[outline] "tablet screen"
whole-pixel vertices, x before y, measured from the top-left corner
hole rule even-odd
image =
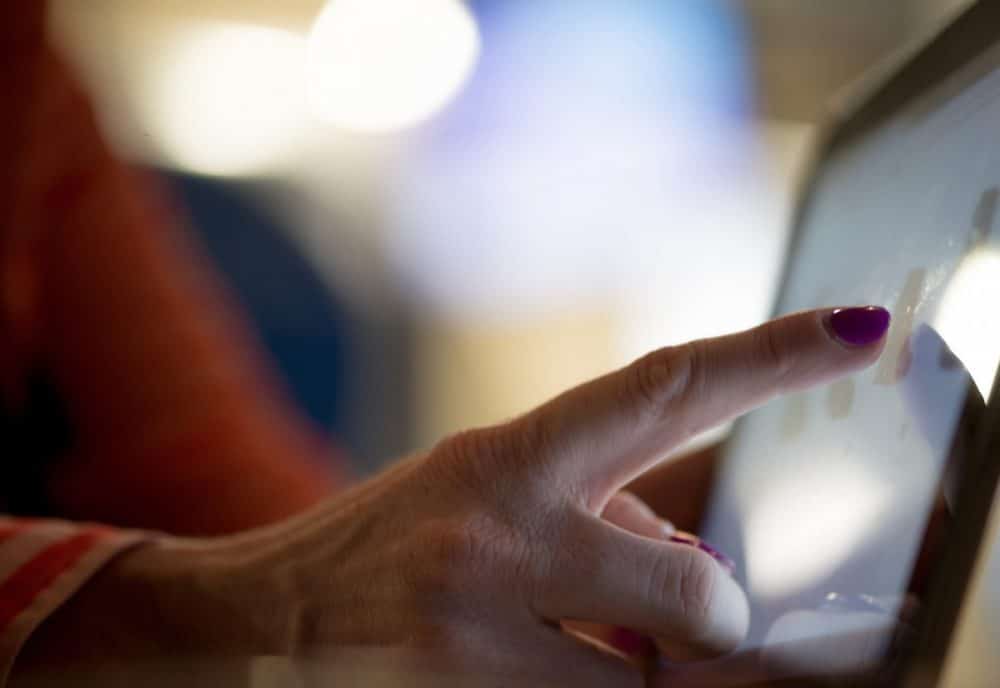
[[[778,309],[781,314],[821,306],[876,304],[890,308],[894,318],[883,357],[868,370],[821,388],[778,399],[739,422],[730,440],[701,534],[736,560],[738,577],[751,598],[752,626],[746,647],[772,649],[772,659],[809,673],[835,672],[846,666],[882,660],[896,633],[869,632],[899,617],[915,619],[924,584],[956,498],[954,486],[963,469],[955,435],[992,388],[1000,347],[1000,55],[994,50],[925,94],[911,100],[881,124],[834,148],[821,166],[794,245]],[[841,635],[861,638],[836,645],[820,642]]]

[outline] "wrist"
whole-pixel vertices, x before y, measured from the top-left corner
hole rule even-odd
[[[166,645],[169,650],[189,656],[248,658],[253,656],[287,654],[288,648],[284,607],[274,590],[250,563],[254,549],[245,545],[233,546],[226,540],[184,540],[167,538],[147,544],[113,562],[113,586],[126,591],[146,609],[146,621],[159,627],[156,642]],[[274,614],[264,615],[264,610],[274,610]]]
[[[164,537],[136,546],[116,556],[38,627],[26,643],[15,662],[11,685],[34,685],[31,681],[48,675],[57,666],[60,676],[89,677],[82,685],[100,685],[109,677],[132,676],[146,685],[161,685],[159,679],[176,678],[175,671],[184,667],[187,677],[212,677],[210,682],[199,681],[191,685],[245,685],[250,659],[255,655],[283,653],[277,631],[248,623],[247,610],[236,610],[233,591],[258,599],[250,604],[262,604],[264,595],[236,577],[230,577],[231,566],[226,554],[211,541],[180,540]]]

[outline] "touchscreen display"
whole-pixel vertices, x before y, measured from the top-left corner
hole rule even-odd
[[[890,647],[911,623],[918,623],[923,586],[954,506],[956,481],[963,469],[957,436],[989,395],[1000,353],[1000,55],[993,51],[837,149],[822,165],[793,251],[778,311],[782,313],[823,306],[875,304],[889,308],[894,316],[883,357],[869,370],[821,388],[775,400],[738,424],[728,447],[701,534],[735,559],[738,577],[751,598],[752,628],[745,649],[756,649],[780,670],[825,674],[884,665]]]

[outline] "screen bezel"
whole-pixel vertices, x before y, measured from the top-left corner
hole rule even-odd
[[[907,58],[882,74],[877,83],[867,85],[865,96],[845,111],[832,113],[818,139],[792,219],[792,228],[772,315],[778,315],[777,307],[788,286],[790,269],[797,257],[803,231],[826,161],[840,149],[876,127],[912,100],[929,91],[1000,43],[1000,3],[980,0],[908,54]],[[967,467],[959,487],[952,536],[945,544],[940,563],[932,573],[918,634],[898,675],[901,686],[927,688],[938,684],[970,580],[984,543],[984,536],[1000,478],[1000,461],[989,461],[990,457],[1000,455],[1000,401],[997,397],[1000,370],[973,440],[961,449],[961,459]],[[718,469],[723,470],[729,446],[723,448]],[[732,432],[737,432],[744,421],[738,420]]]

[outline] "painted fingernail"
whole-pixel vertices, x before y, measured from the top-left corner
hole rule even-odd
[[[652,642],[649,637],[625,628],[618,627],[613,630],[608,642],[613,648],[628,656],[637,656],[647,653],[652,647]]]
[[[698,547],[710,555],[731,575],[733,575],[735,571],[735,563],[733,560],[716,548],[702,540],[699,542]]]
[[[874,306],[841,308],[832,311],[828,319],[829,329],[842,344],[853,347],[862,347],[870,345],[878,341],[884,336],[888,329],[891,317],[889,311],[881,307]]]
[[[714,559],[732,576],[735,571],[735,562],[729,557],[713,546],[696,536],[682,531],[679,531],[669,538],[669,541],[680,544],[696,547],[708,554]]]

